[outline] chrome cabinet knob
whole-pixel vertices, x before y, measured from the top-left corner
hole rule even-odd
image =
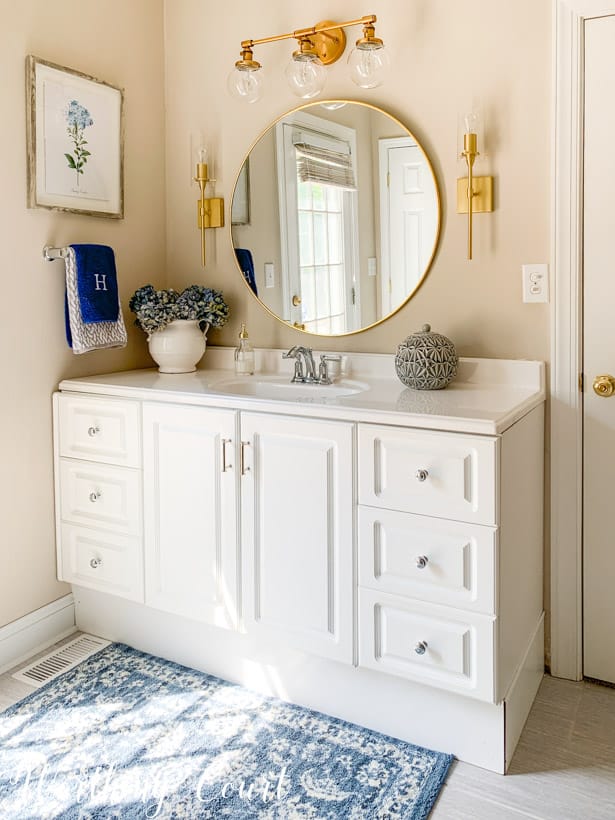
[[[93,437],[100,433],[100,428],[97,426],[90,426],[88,429],[88,436]]]
[[[417,556],[416,561],[416,565],[417,569],[424,569],[427,565],[429,560],[427,556],[421,555],[422,556]]]
[[[101,491],[97,490],[92,492],[89,495],[89,500],[93,503],[97,502],[98,500],[101,496]]]
[[[418,469],[415,475],[416,479],[420,482],[424,482],[428,477],[429,473],[427,470],[423,469]]]
[[[427,649],[428,645],[426,641],[420,641],[415,645],[414,650],[416,654],[420,655],[424,655]]]
[[[90,561],[90,566],[92,569],[96,569],[100,567],[102,564],[102,560],[99,558],[92,558]]]

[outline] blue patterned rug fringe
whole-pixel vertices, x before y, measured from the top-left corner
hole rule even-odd
[[[248,689],[119,644],[112,644],[0,714],[0,817],[4,820],[181,820],[338,820],[422,820],[429,815],[453,759],[451,755],[431,751]]]

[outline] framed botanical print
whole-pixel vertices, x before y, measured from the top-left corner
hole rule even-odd
[[[60,66],[29,55],[26,62],[27,82],[27,144],[28,206],[112,218],[123,218],[123,90],[75,70]]]

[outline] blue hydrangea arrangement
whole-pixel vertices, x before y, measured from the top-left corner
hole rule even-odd
[[[129,308],[136,316],[135,325],[149,335],[162,329],[173,320],[199,320],[200,329],[204,331],[207,327],[220,328],[228,321],[229,309],[220,292],[202,285],[192,285],[180,293],[172,289],[156,290],[150,283],[136,290],[129,302]]]

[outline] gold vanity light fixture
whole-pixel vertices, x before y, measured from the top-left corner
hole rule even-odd
[[[208,183],[215,183],[215,179],[209,177],[207,158],[207,149],[201,145],[197,148],[196,165],[196,173],[194,180],[200,187],[200,196],[197,202],[197,225],[201,233],[201,263],[204,268],[206,264],[206,253],[205,230],[209,228],[218,228],[224,226],[224,200],[220,197],[213,197],[209,198],[205,196]]]
[[[357,25],[363,25],[363,35],[357,41],[348,58],[351,79],[362,88],[373,88],[381,85],[389,65],[389,57],[382,40],[375,36],[376,15],[371,14],[360,18],[339,23],[328,20],[322,21],[308,28],[298,29],[292,32],[253,40],[245,40],[241,42],[240,58],[228,78],[228,88],[231,94],[242,101],[254,103],[263,95],[264,75],[261,64],[254,59],[253,48],[259,45],[289,39],[297,39],[298,46],[285,70],[285,75],[292,92],[302,99],[309,99],[318,95],[323,89],[326,78],[326,66],[335,62],[343,55],[346,45],[345,28]]]
[[[465,159],[468,171],[467,177],[457,178],[457,213],[468,214],[468,235],[467,260],[473,260],[473,215],[477,213],[492,212],[494,208],[493,203],[493,176],[474,176],[473,171],[475,160],[480,155],[478,149],[478,133],[480,125],[480,119],[478,114],[474,112],[463,116],[463,149],[460,154],[461,158]]]

